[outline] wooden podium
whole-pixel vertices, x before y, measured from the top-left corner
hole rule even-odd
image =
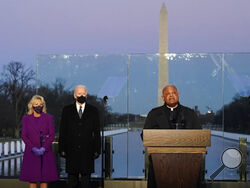
[[[177,130],[169,129],[143,129],[143,143],[146,148],[147,153],[151,155],[157,188],[195,188],[200,179],[201,168],[204,167],[204,160],[206,152],[206,147],[211,145],[211,134],[210,130],[193,130],[181,129]]]

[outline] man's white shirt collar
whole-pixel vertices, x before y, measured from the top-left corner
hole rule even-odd
[[[81,105],[82,107],[82,114],[84,112],[85,108],[86,102]],[[77,112],[79,112],[80,108],[80,106],[77,102],[76,104]]]

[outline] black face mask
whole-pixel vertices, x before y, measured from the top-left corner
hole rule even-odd
[[[78,96],[76,100],[81,104],[85,103],[86,101],[86,97],[82,96],[79,96],[79,98]]]
[[[33,106],[33,110],[39,114],[41,114],[43,109],[43,106]]]

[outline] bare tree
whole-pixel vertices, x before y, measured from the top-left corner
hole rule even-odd
[[[19,139],[20,135],[22,117],[26,110],[27,103],[30,98],[34,93],[34,86],[32,85],[32,81],[34,81],[35,72],[30,68],[25,68],[24,64],[20,62],[15,62],[13,61],[9,63],[9,64],[4,66],[3,69],[1,81],[0,85],[0,89],[1,95],[5,97],[10,103],[14,111],[13,115],[12,113],[12,118],[14,115],[15,121],[15,137]]]

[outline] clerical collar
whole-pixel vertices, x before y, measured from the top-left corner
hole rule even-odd
[[[178,107],[179,104],[175,104],[177,105],[173,107],[171,107],[166,104],[166,107],[170,109],[171,111],[175,111],[173,110]]]

